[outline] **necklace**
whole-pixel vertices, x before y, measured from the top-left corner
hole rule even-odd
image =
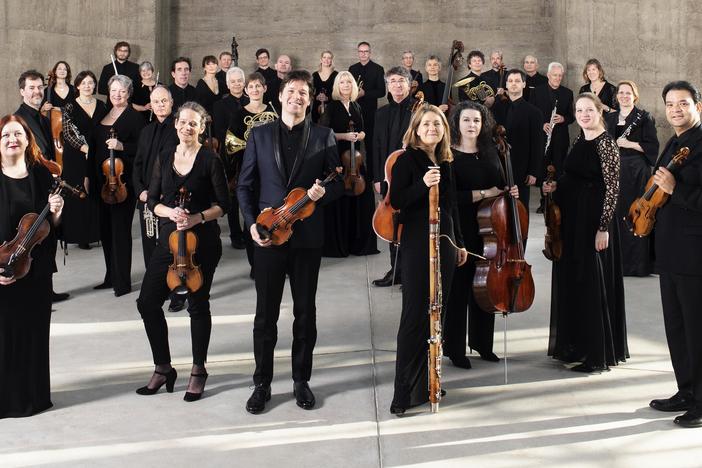
[[[90,97],[86,100],[80,96],[77,99],[77,101],[81,104],[85,105],[89,105],[95,102],[95,98]]]

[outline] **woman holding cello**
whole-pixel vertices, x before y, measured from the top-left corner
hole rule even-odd
[[[619,245],[618,223],[613,220],[619,191],[620,161],[619,150],[613,138],[606,132],[601,101],[593,93],[582,93],[575,100],[575,118],[582,131],[564,162],[564,174],[555,182],[542,184],[544,193],[552,192],[561,212],[561,237],[563,241],[561,260],[553,262],[552,279],[551,324],[548,355],[565,362],[580,362],[570,370],[579,372],[592,373],[605,371],[629,357],[627,344],[621,255]]]
[[[396,371],[394,385],[394,394],[390,410],[392,414],[401,415],[409,408],[429,401],[427,358],[429,331],[428,304],[429,286],[428,282],[429,262],[429,187],[439,185],[440,227],[440,256],[443,297],[448,297],[455,266],[465,263],[467,255],[459,228],[452,168],[452,159],[448,123],[442,111],[436,106],[425,104],[414,113],[403,139],[406,150],[395,162],[391,172],[392,176],[389,193],[392,206],[400,210],[403,228],[400,246],[404,271],[417,272],[403,277],[402,300],[402,309],[397,339]]]
[[[457,202],[461,229],[466,247],[470,252],[483,253],[483,240],[479,233],[477,214],[480,202],[486,198],[495,197],[503,193],[505,185],[504,174],[493,138],[495,123],[490,111],[484,105],[471,101],[463,101],[452,109],[451,121],[453,164],[456,183]],[[475,261],[471,260],[455,270],[453,286],[448,300],[444,331],[444,353],[456,367],[471,369],[471,363],[466,354],[466,329],[468,326],[468,346],[479,353],[482,359],[493,362],[500,361],[493,351],[494,314],[482,310],[475,300],[472,286],[476,267]],[[518,197],[518,189],[516,185],[509,190],[513,197]]]
[[[222,247],[217,219],[228,211],[230,200],[223,164],[218,155],[202,146],[197,139],[205,130],[207,114],[202,106],[193,102],[185,102],[176,113],[176,127],[179,143],[175,150],[164,150],[155,163],[148,193],[148,206],[160,218],[159,239],[168,239],[174,231],[190,231],[196,235],[196,245],[188,246],[187,257],[201,270],[203,281],[197,290],[188,292],[188,312],[190,316],[193,362],[190,378],[184,400],[197,401],[203,393],[207,376],[205,365],[211,330],[209,295],[214,273],[222,253]],[[155,370],[147,385],[136,390],[141,395],[154,395],[165,383],[167,392],[172,392],[177,371],[171,365],[167,326],[162,307],[170,293],[166,278],[169,273],[169,264],[182,262],[182,258],[174,259],[175,253],[170,252],[166,242],[159,242],[150,259],[143,280],[137,306],[143,321],[152,352]],[[178,197],[181,192],[187,193],[189,200],[179,207]]]
[[[325,237],[323,255],[327,257],[345,257],[349,255],[366,255],[380,253],[377,249],[377,237],[373,231],[371,222],[375,206],[375,201],[371,183],[366,176],[364,141],[366,134],[360,105],[356,101],[359,90],[353,75],[346,71],[341,71],[334,80],[331,94],[332,100],[328,103],[319,123],[334,130],[339,156],[345,164],[344,169],[345,182],[350,177],[356,177],[354,190],[346,190],[345,196],[325,206]],[[352,168],[350,158],[351,142],[353,146],[357,157]]]
[[[50,195],[53,177],[49,171],[39,163],[39,152],[32,133],[22,117],[7,115],[0,120],[0,243],[11,241],[16,235],[20,219],[27,213],[40,213],[48,201],[51,211],[49,236],[30,252],[33,260],[28,274],[21,279],[3,276],[4,271],[0,266],[0,418],[29,416],[51,408],[49,368],[49,335],[51,311],[51,278],[54,267],[53,251],[51,247],[55,239],[54,228],[59,222],[64,201],[60,195]]]

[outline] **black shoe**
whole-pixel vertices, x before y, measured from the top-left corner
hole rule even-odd
[[[698,407],[687,410],[685,414],[678,416],[674,419],[674,423],[682,427],[689,428],[697,428],[702,427],[702,408]]]
[[[79,249],[85,250],[89,250],[92,248],[89,243],[79,243],[78,246]]]
[[[582,363],[575,366],[570,369],[572,371],[584,373],[597,373],[608,372],[610,369],[606,366],[593,366],[587,363]]]
[[[315,397],[310,388],[307,382],[294,382],[293,393],[296,399],[297,406],[306,410],[312,409],[315,405]]]
[[[687,394],[678,393],[667,399],[654,399],[649,404],[650,407],[659,411],[670,412],[675,412],[688,411],[692,409],[694,403],[691,395]]]
[[[265,408],[265,403],[271,399],[271,389],[270,385],[257,384],[255,387],[253,392],[251,396],[248,400],[246,404],[246,409],[249,413],[254,414],[258,414],[262,412]]]
[[[544,209],[542,205],[541,205],[536,209],[536,213],[538,214],[542,214],[544,213]]]
[[[205,370],[205,372],[197,374],[191,373],[191,378],[198,378],[203,379],[203,389],[201,392],[197,393],[186,391],[183,399],[187,402],[193,402],[199,400],[204,392],[204,385],[207,379],[209,374]]]
[[[404,415],[405,411],[406,413],[406,408],[398,405],[392,404],[391,403],[390,409],[390,413],[395,415],[399,417],[400,416]]]
[[[52,303],[56,303],[67,300],[70,296],[70,294],[68,293],[60,293],[52,292]]]
[[[120,297],[127,294],[131,293],[131,287],[128,287],[130,288],[115,290],[114,293],[115,297]]]
[[[166,387],[166,391],[169,393],[172,393],[174,389],[174,385],[177,375],[175,368],[171,368],[167,373],[165,373],[158,371],[154,371],[154,373],[166,377],[166,379],[160,384],[157,387],[153,388],[148,387],[148,385],[141,387],[136,390],[136,393],[142,395],[152,395],[156,393],[165,383]]]
[[[385,274],[383,278],[374,280],[372,282],[373,285],[379,287],[388,287],[394,284],[401,284],[401,278],[399,274],[393,278],[394,273],[392,269]]]
[[[458,356],[454,357],[452,356],[448,356],[454,366],[459,368],[466,369],[471,369],[472,367],[470,360],[467,356]]]
[[[173,294],[171,297],[171,301],[168,308],[168,312],[172,312],[173,313],[177,312],[182,311],[185,307],[186,296],[184,295]]]
[[[98,285],[93,287],[94,290],[110,289],[113,287],[111,281],[104,281],[104,282]]]
[[[233,249],[242,250],[245,248],[245,243],[243,238],[241,237],[234,237],[232,238],[231,239],[231,246]]]
[[[487,352],[482,352],[478,351],[479,354],[482,360],[490,362],[499,362],[500,358],[495,354],[491,351]]]

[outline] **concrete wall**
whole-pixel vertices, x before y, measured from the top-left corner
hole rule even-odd
[[[688,79],[702,86],[702,70],[697,64],[702,52],[702,13],[695,0],[673,0],[669,2],[621,0],[543,0],[486,2],[471,0],[388,0],[384,1],[350,0],[263,2],[212,0],[189,2],[162,0],[65,0],[57,3],[46,0],[4,0],[0,5],[0,106],[2,113],[14,111],[19,101],[16,80],[21,71],[33,67],[45,73],[59,58],[69,61],[75,74],[86,67],[97,73],[106,62],[116,40],[126,40],[133,44],[132,60],[152,60],[168,83],[170,59],[180,54],[192,57],[194,66],[193,85],[202,74],[200,63],[203,56],[229,50],[232,34],[238,38],[241,67],[250,72],[255,68],[254,51],[259,47],[269,47],[273,59],[282,52],[291,55],[295,67],[316,69],[321,50],[332,49],[337,68],[344,69],[356,61],[356,42],[367,39],[373,46],[373,59],[386,67],[398,64],[402,51],[412,49],[421,62],[430,53],[446,58],[452,39],[463,40],[467,51],[475,48],[485,51],[503,49],[507,66],[518,66],[526,53],[537,55],[544,71],[548,61],[559,60],[567,66],[566,84],[576,91],[582,83],[582,66],[589,57],[597,57],[603,63],[609,80],[633,79],[642,87],[642,105],[655,113],[663,137],[668,135],[659,95],[663,84],[673,79]]]

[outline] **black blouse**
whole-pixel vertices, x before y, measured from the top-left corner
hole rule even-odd
[[[196,88],[196,98],[197,102],[203,106],[211,116],[213,112],[213,106],[216,101],[220,99],[220,94],[216,94],[212,91],[207,83],[203,79],[199,79],[197,83]],[[221,94],[222,90],[219,90]]]
[[[111,128],[115,130],[117,140],[121,142],[123,146],[123,151],[115,151],[115,156],[121,158],[125,164],[125,181],[131,186],[131,167],[136,153],[139,136],[141,131],[144,126],[144,120],[138,111],[129,106],[122,113],[112,125],[105,125],[101,123],[97,126],[93,135],[93,142],[89,145],[95,148],[98,173],[100,172],[100,166],[104,160],[109,159],[109,150],[106,145],[105,141],[110,138],[109,131]]]
[[[605,81],[603,86],[600,90],[599,94],[596,94],[597,96],[604,105],[611,108],[615,110],[619,110],[619,105],[616,99],[616,86],[609,82]],[[589,82],[580,88],[579,93],[592,92]]]
[[[75,87],[69,84],[68,86],[69,90],[67,94],[65,99],[60,96],[55,90],[54,87],[48,88],[46,92],[46,100],[50,103],[55,107],[63,108],[66,104],[71,103],[75,101],[77,95],[77,91]]]
[[[361,114],[361,107],[355,102],[350,102],[348,112],[342,101],[333,101],[327,106],[326,116],[321,123],[327,125],[336,133],[344,133],[349,132],[349,124],[353,121],[355,133],[365,131],[363,118]],[[350,149],[350,142],[343,140],[337,140],[337,147],[340,154]]]

